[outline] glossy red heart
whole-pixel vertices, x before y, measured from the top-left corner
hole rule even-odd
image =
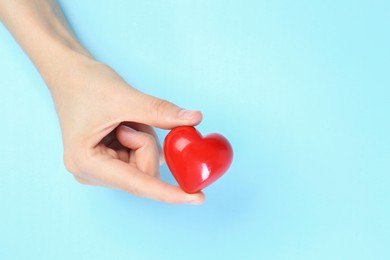
[[[164,153],[166,162],[170,170],[178,183],[183,190],[188,193],[196,193],[213,183],[225,173],[229,167],[232,161],[233,155],[232,147],[226,138],[219,134],[211,134],[204,137],[193,127],[189,126],[183,126],[172,129],[164,140]]]

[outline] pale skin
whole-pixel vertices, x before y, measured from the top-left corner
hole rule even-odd
[[[114,71],[110,67],[95,60],[86,48],[76,39],[64,17],[56,0],[0,0],[0,19],[17,41],[36,67],[51,92],[60,122],[64,147],[64,164],[79,183],[123,190],[134,195],[174,204],[202,204],[205,199],[204,193],[187,194],[178,187],[164,182],[159,177],[160,162],[163,161],[161,148],[153,127],[168,129],[183,125],[197,125],[202,121],[202,115],[199,111],[185,110],[167,101],[142,93],[129,85]]]

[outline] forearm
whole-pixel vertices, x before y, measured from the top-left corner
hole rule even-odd
[[[0,19],[33,62],[44,78],[48,74],[61,70],[61,66],[78,57],[91,57],[88,51],[81,45],[73,34],[63,15],[61,10],[56,0],[0,0]]]

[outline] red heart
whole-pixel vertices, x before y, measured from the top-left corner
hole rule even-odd
[[[164,142],[164,149],[165,159],[170,170],[178,183],[183,190],[188,193],[196,193],[213,183],[225,173],[231,164],[233,155],[232,147],[226,138],[218,134],[211,134],[204,137],[193,127],[189,126],[181,126],[175,128],[169,132]]]

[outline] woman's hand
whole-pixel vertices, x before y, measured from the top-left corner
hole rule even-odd
[[[159,164],[161,160],[161,150],[156,135],[151,126],[168,129],[181,125],[196,125],[202,120],[200,112],[183,110],[168,102],[142,93],[126,84],[120,76],[107,66],[95,61],[91,54],[78,41],[72,32],[55,0],[19,0],[17,1],[0,1],[0,20],[12,34],[35,65],[52,93],[61,125],[64,147],[64,158],[67,169],[72,172],[77,180],[82,183],[120,189],[136,195],[170,203],[180,203],[201,204],[205,200],[203,193],[187,194],[178,187],[162,182],[159,178]]]
[[[151,126],[167,129],[182,125],[196,125],[202,120],[201,112],[183,110],[171,103],[142,93],[126,84],[122,78],[109,67],[83,56],[76,55],[63,65],[61,72],[51,73],[51,70],[43,75],[52,92],[61,125],[64,147],[65,164],[68,169],[80,183],[120,189],[135,195],[170,203],[184,203],[201,204],[204,200],[204,194],[187,194],[178,187],[162,182],[159,178],[159,166],[163,158],[161,149],[155,133]]]

